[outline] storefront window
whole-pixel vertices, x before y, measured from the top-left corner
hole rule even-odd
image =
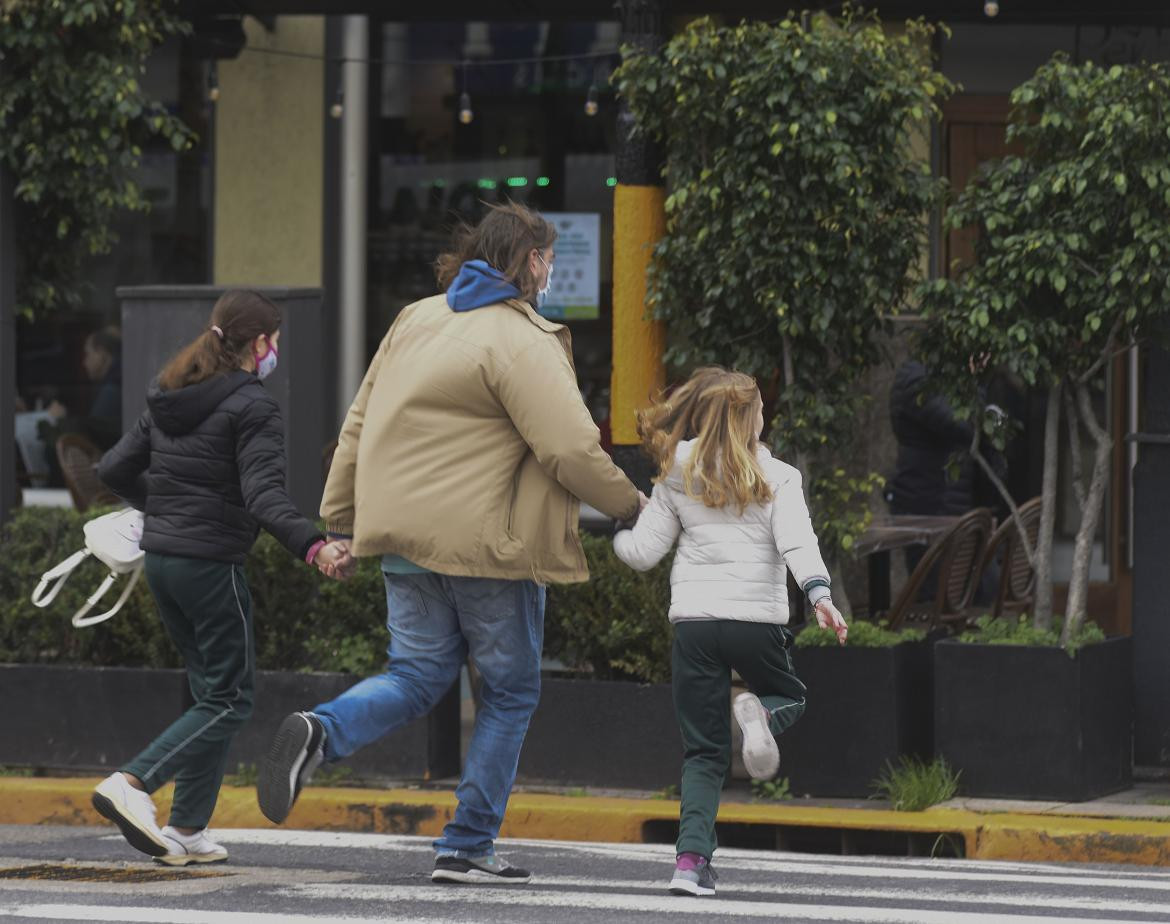
[[[194,56],[187,42],[176,40],[162,46],[149,58],[143,84],[147,94],[158,100],[194,130],[198,139],[195,148],[177,155],[165,141],[156,140],[144,145],[141,163],[134,178],[151,203],[150,211],[124,214],[115,226],[119,239],[111,252],[88,261],[83,307],[32,322],[20,321],[17,332],[18,456],[26,486],[61,486],[54,448],[56,436],[67,431],[81,433],[104,450],[121,434],[121,346],[117,286],[158,283],[206,283],[209,279],[209,220],[212,189],[209,126],[206,96],[206,62]]]
[[[434,263],[459,221],[476,222],[487,204],[512,200],[539,209],[559,225],[558,266],[546,313],[571,325],[581,390],[599,420],[608,415],[612,273],[614,106],[606,77],[616,62],[620,31],[619,23],[416,23],[380,22],[372,30],[372,53],[382,58],[370,125],[371,147],[368,274],[368,351],[371,356],[389,324],[404,306],[436,292]],[[593,58],[502,64],[498,60],[600,54]],[[466,91],[471,105],[471,122],[460,121],[460,96]],[[598,113],[585,113],[590,87],[597,86]]]

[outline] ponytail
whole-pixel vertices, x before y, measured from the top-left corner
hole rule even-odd
[[[212,377],[238,369],[249,345],[257,336],[274,334],[279,328],[281,321],[280,311],[274,303],[260,293],[248,290],[229,290],[218,299],[213,309],[208,327],[168,362],[159,375],[158,382],[162,390],[169,391],[200,383]]]

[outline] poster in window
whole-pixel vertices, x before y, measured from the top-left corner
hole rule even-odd
[[[598,319],[600,312],[600,213],[543,212],[543,216],[556,226],[558,234],[554,247],[555,265],[551,290],[541,313],[546,317],[557,320],[581,320]]]

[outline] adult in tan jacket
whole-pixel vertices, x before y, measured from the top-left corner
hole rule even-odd
[[[577,531],[580,500],[619,520],[634,517],[644,499],[599,446],[599,434],[578,392],[568,331],[537,314],[551,282],[556,231],[549,222],[522,206],[493,207],[477,228],[465,230],[454,251],[438,259],[438,278],[445,293],[405,307],[384,338],[343,424],[321,508],[331,537],[349,540],[354,557],[380,556],[385,574],[391,639],[387,673],[364,681],[329,703],[287,717],[278,731],[260,778],[260,805],[270,820],[283,822],[307,777],[322,760],[338,760],[427,712],[456,679],[468,655],[482,676],[482,700],[457,795],[458,809],[436,844],[434,881],[527,883],[531,874],[494,856],[494,843],[502,821],[528,723],[538,701],[546,583],[585,581],[589,575]]]

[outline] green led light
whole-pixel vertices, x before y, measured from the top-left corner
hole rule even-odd
[[[478,187],[482,189],[495,189],[498,185],[495,180],[488,178],[480,178],[477,182]]]
[[[613,187],[617,185],[616,177],[608,177],[605,184],[609,187]]]
[[[546,176],[541,176],[536,179],[536,185],[539,187],[546,187],[550,185],[550,178]]]
[[[510,177],[505,181],[509,187],[522,187],[527,186],[529,180],[525,177]]]
[[[433,181],[433,186],[437,188],[444,188],[446,185],[446,181],[440,178]]]

